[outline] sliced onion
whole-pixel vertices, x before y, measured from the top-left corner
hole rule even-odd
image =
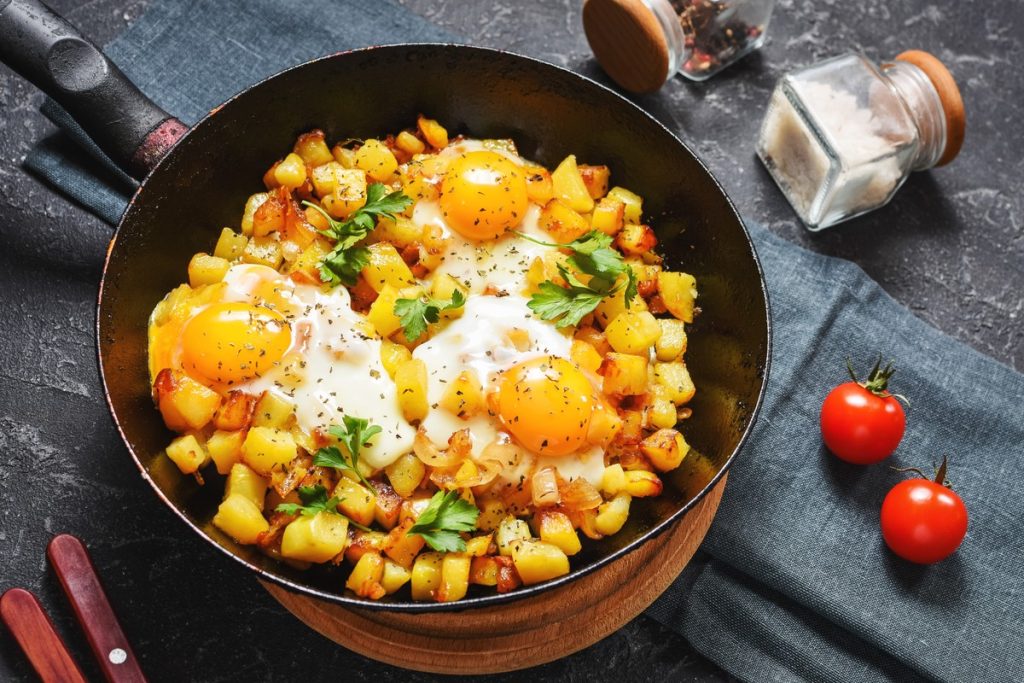
[[[559,490],[562,505],[567,509],[573,511],[580,511],[594,509],[601,505],[604,501],[599,491],[586,479],[581,477],[569,482],[562,481]]]
[[[550,506],[559,504],[561,500],[559,490],[557,477],[553,468],[545,467],[534,472],[532,476],[531,483],[532,500],[536,507]]]
[[[513,467],[519,463],[521,456],[521,450],[513,443],[508,435],[502,432],[498,434],[497,439],[486,446],[480,454],[480,460],[494,460],[500,463],[504,467]]]
[[[503,469],[502,462],[492,459],[474,461],[478,470],[476,474],[470,477],[456,477],[457,484],[461,487],[473,487],[484,486],[491,483]]]
[[[446,451],[440,450],[426,435],[424,430],[420,428],[415,436],[413,447],[415,455],[425,464],[432,467],[443,468],[451,467],[458,464],[464,459],[465,455],[459,452],[458,448],[450,448]],[[451,438],[455,440],[455,435]]]

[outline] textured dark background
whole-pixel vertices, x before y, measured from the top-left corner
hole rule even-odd
[[[1019,124],[1024,112],[1024,73],[1015,67],[1024,57],[1024,5],[1013,0],[973,3],[869,0],[853,3],[788,0],[779,3],[765,50],[701,86],[674,78],[661,93],[637,100],[681,135],[713,169],[745,216],[806,247],[856,261],[890,293],[936,327],[1015,368],[1024,370],[1024,211],[1024,141]],[[427,678],[374,663],[330,644],[287,615],[251,580],[187,532],[141,483],[110,422],[102,397],[94,358],[93,301],[110,228],[25,175],[19,166],[29,147],[52,129],[37,111],[42,96],[0,66],[0,501],[0,591],[19,584],[36,592],[92,678],[99,675],[43,556],[50,535],[67,530],[86,540],[144,668],[154,680],[323,680],[343,677],[414,681]],[[946,61],[960,81],[968,107],[968,136],[963,154],[950,168],[914,175],[887,209],[817,236],[804,231],[753,155],[753,140],[774,79],[788,69],[853,48],[880,60],[912,47],[928,49]],[[407,7],[473,42],[536,56],[600,78],[579,25],[579,0],[400,0]],[[682,639],[642,616],[608,639],[577,655],[529,672],[534,680],[625,680],[720,681],[729,678],[692,651]],[[49,0],[99,43],[111,39],[146,8],[140,0]],[[0,630],[0,680],[29,678],[29,668],[11,638]]]

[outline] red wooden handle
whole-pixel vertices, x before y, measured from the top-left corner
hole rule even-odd
[[[44,683],[86,683],[86,679],[70,655],[64,643],[55,630],[52,623],[33,594],[21,588],[12,588],[0,596],[0,615]]]
[[[56,536],[48,546],[47,555],[71,604],[105,676],[112,683],[142,683],[146,681],[136,658],[104,592],[85,547],[77,537],[65,534]]]

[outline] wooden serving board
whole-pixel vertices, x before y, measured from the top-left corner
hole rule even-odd
[[[321,634],[351,650],[378,661],[417,671],[467,675],[513,671],[541,664],[572,654],[606,637],[640,614],[675,580],[703,540],[718,507],[725,485],[725,477],[672,528],[623,558],[565,586],[508,604],[459,612],[409,614],[348,608],[298,595],[276,585],[262,582],[267,591],[296,617]]]

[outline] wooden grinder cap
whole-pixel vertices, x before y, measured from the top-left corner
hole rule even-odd
[[[591,48],[596,58],[608,75],[623,88],[634,93],[648,93],[658,90],[669,77],[669,48],[662,29],[656,17],[643,0],[585,0],[582,13],[584,29]]]
[[[945,114],[946,124],[946,147],[935,166],[941,166],[947,164],[955,158],[961,149],[965,133],[965,114],[963,101],[958,87],[951,73],[942,62],[930,53],[919,50],[907,50],[894,59],[910,63],[922,70],[933,84],[940,99]]]

